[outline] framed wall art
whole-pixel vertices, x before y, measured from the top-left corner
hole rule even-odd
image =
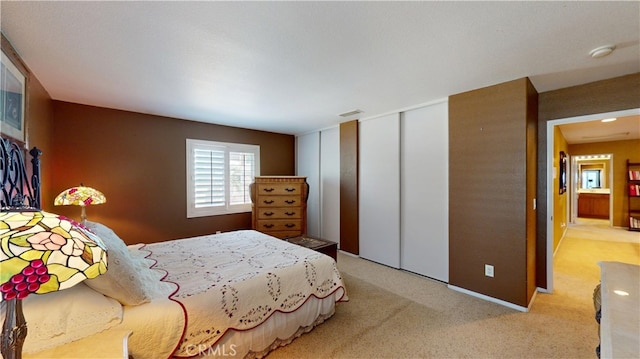
[[[566,184],[567,160],[567,156],[565,152],[564,151],[560,151],[559,156],[559,194],[564,194],[566,191],[567,186]]]
[[[25,142],[25,125],[26,77],[3,51],[1,56],[0,77],[0,134]]]

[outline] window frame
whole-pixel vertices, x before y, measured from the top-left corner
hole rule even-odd
[[[230,163],[229,152],[235,152],[252,153],[254,156],[254,177],[260,175],[260,146],[256,145],[204,140],[192,139],[186,138],[186,190],[187,218],[191,218],[239,213],[252,212],[251,202],[240,204],[231,205],[229,192],[230,174],[229,169]],[[194,165],[194,149],[203,149],[207,150],[218,149],[224,149],[225,155],[225,172],[224,176],[225,184],[225,206],[219,206],[195,207],[195,200]]]

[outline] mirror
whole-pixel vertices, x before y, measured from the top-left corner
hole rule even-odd
[[[576,188],[579,190],[606,189],[610,187],[608,179],[610,168],[610,158],[601,158],[606,155],[590,155],[584,156],[577,156]]]
[[[581,189],[602,188],[601,181],[601,169],[590,169],[588,170],[583,170],[581,176],[582,176],[581,181]]]

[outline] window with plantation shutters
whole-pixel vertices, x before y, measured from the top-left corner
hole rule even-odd
[[[251,211],[251,202],[249,186],[259,174],[259,146],[221,142],[187,139],[187,218],[195,217]]]

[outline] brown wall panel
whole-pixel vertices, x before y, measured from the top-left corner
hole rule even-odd
[[[358,121],[354,120],[340,124],[340,249],[353,254],[359,254],[359,234],[358,199]]]
[[[294,136],[182,120],[164,117],[90,106],[54,101],[54,137],[53,192],[46,200],[51,204],[56,194],[67,188],[82,183],[102,191],[108,199],[106,204],[87,208],[88,219],[102,222],[111,227],[128,243],[148,243],[230,230],[251,228],[251,212],[186,219],[186,139],[190,138],[261,145],[261,175],[294,175],[295,157]],[[78,219],[80,208],[56,207],[56,212]]]
[[[527,306],[527,197],[531,195],[527,190],[527,145],[532,141],[527,137],[527,117],[530,111],[528,93],[529,79],[521,79],[449,97],[449,204],[450,208],[449,283],[453,285],[523,306]],[[495,277],[491,278],[484,275],[484,264],[494,265]]]
[[[32,76],[29,85],[29,116],[27,120],[27,146],[30,148],[37,147],[42,151],[41,162],[41,187],[42,209],[49,211],[53,211],[50,205],[43,199],[51,197],[53,189],[53,172],[52,172],[54,140],[51,135],[53,126],[53,102],[48,94],[37,79]]]
[[[526,302],[529,303],[537,289],[536,274],[536,222],[537,220],[536,209],[533,202],[537,200],[537,135],[538,110],[538,93],[530,81],[526,78],[526,94],[527,98],[526,111],[526,198],[525,206],[526,210],[526,263],[527,293]]]
[[[538,182],[537,247],[536,265],[537,271],[536,275],[538,287],[547,288],[547,240],[546,225],[548,216],[547,205],[547,194],[546,183],[548,174],[546,166],[547,150],[547,144],[546,131],[547,121],[552,120],[591,114],[601,113],[640,108],[640,73],[628,75],[566,88],[545,92],[539,94],[538,126]]]

